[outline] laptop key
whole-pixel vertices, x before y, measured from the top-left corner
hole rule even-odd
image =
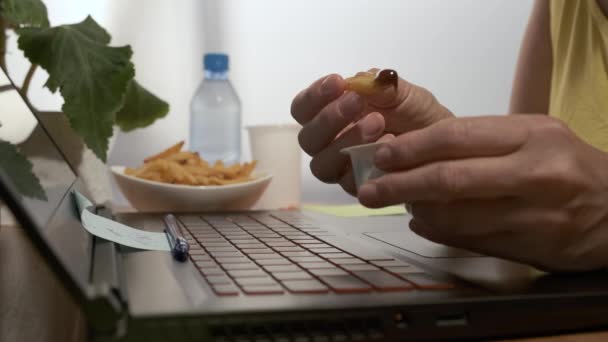
[[[241,253],[237,251],[209,251],[209,254],[216,258],[225,257],[243,257],[245,256]]]
[[[196,251],[196,253],[191,253],[191,259],[194,261],[210,261],[212,260],[210,256],[205,253],[201,251]]]
[[[295,246],[291,247],[273,247],[273,249],[279,252],[303,252],[305,251],[303,248]]]
[[[239,291],[237,287],[235,285],[229,284],[231,285],[225,285],[220,284],[212,286],[212,288],[217,295],[222,296],[234,296],[239,295]]]
[[[209,283],[214,285],[221,284],[231,284],[234,282],[228,276],[224,275],[209,275],[211,276],[207,276],[206,279]]]
[[[342,252],[341,250],[334,248],[309,248],[310,251],[314,253],[320,254],[325,253],[338,253]]]
[[[206,240],[207,239],[223,239],[222,235],[216,232],[208,232],[204,233],[194,233],[193,235],[197,240],[202,241]]]
[[[252,254],[266,254],[273,253],[273,250],[265,247],[266,248],[252,249],[247,248],[245,249],[240,250],[246,254],[254,255]]]
[[[372,271],[379,270],[379,268],[373,265],[369,264],[347,264],[345,265],[341,265],[341,267],[349,271]]]
[[[268,274],[267,273],[260,269],[255,269],[253,270],[231,270],[227,271],[230,276],[235,278],[248,277],[258,277],[265,276]]]
[[[379,270],[377,271],[354,271],[353,273],[358,277],[362,279],[370,284],[379,291],[401,291],[410,290],[414,288],[411,283],[405,281],[395,276],[384,271]]]
[[[319,253],[319,257],[320,256],[324,258],[332,260],[335,259],[352,258],[352,255],[346,253],[340,252],[338,253]]]
[[[242,286],[243,291],[248,295],[269,295],[284,294],[284,289],[280,285],[276,284],[274,285],[248,285]]]
[[[206,250],[210,253],[215,252],[238,252],[238,249],[237,249],[231,245],[227,244],[229,245],[221,246],[217,246],[209,247],[205,246]]]
[[[182,223],[186,225],[193,224],[202,224],[206,223],[201,219],[201,217],[197,215],[179,215],[178,218]]]
[[[302,271],[298,272],[273,272],[272,275],[276,278],[282,281],[289,280],[302,280],[313,279],[313,278],[309,273]]]
[[[246,234],[224,234],[224,237],[228,239],[229,240],[237,240],[250,238],[250,235]]]
[[[266,276],[264,277],[256,277],[242,278],[238,278],[234,281],[238,284],[242,286],[253,285],[272,285],[279,284],[273,278]]]
[[[243,256],[244,257],[240,257],[236,256],[238,257],[220,257],[216,258],[216,261],[221,264],[224,265],[222,264],[242,263],[246,263],[252,261],[248,258]]]
[[[222,265],[222,267],[226,270],[245,270],[258,269],[259,267],[255,264],[251,262],[247,263],[231,263]]]
[[[344,276],[349,274],[345,271],[341,269],[337,268],[325,268],[323,269],[309,269],[308,271],[313,274],[317,276]]]
[[[238,248],[245,249],[267,249],[267,246],[261,243],[235,243],[235,244]]]
[[[329,288],[325,285],[317,280],[288,280],[281,283],[291,292],[297,294],[320,294],[329,292]]]
[[[372,290],[371,286],[365,283],[351,275],[333,275],[329,276],[321,276],[320,279],[325,283],[333,290],[337,293],[350,293],[369,292]]]
[[[366,262],[360,259],[354,258],[350,258],[334,259],[330,261],[332,262],[339,265],[343,265],[362,264],[366,264]]]
[[[288,260],[284,258],[279,258],[281,259],[262,259],[256,260],[256,263],[263,266],[276,265],[291,265],[292,263]]]
[[[206,238],[204,239],[199,239],[197,240],[201,240],[201,245],[206,246],[207,243],[229,243],[228,240],[227,240],[223,238]]]
[[[200,268],[218,268],[219,266],[218,264],[213,261],[204,261],[198,260],[200,261],[195,261],[195,264]]]
[[[324,243],[301,243],[300,245],[307,248],[330,248],[333,247]]]
[[[298,262],[298,264],[302,267],[307,269],[330,268],[335,268],[335,265],[325,261],[321,261],[319,262]]]
[[[297,246],[293,243],[288,241],[279,241],[275,242],[268,242],[267,245],[271,247],[295,247]]]
[[[281,232],[281,235],[290,239],[297,238],[301,238],[310,237],[309,235],[302,233],[293,233]]]
[[[234,239],[230,240],[230,242],[236,245],[243,244],[255,243],[259,243],[259,240],[258,240],[254,238],[249,238],[251,239]]]
[[[222,241],[219,241],[219,239],[212,239],[216,241],[202,240],[199,244],[206,248],[209,247],[225,247],[227,246],[232,247],[232,244],[226,240]]]
[[[188,226],[186,227],[186,231],[187,231],[193,235],[195,235],[199,233],[215,233],[215,231],[212,227],[208,226]]]
[[[292,264],[293,265],[274,265],[264,266],[264,269],[269,272],[273,273],[274,272],[292,272],[301,271],[301,268],[297,266]]]
[[[291,238],[289,239],[295,243],[301,244],[302,243],[319,243],[323,242],[312,237],[298,237],[296,238]]]
[[[309,255],[311,256],[291,256],[287,255],[290,259],[291,260],[295,262],[323,262],[324,260],[312,254]]]
[[[254,232],[251,234],[258,238],[276,238],[280,237],[280,235],[276,233],[256,233]]]
[[[312,253],[305,251],[299,251],[295,252],[281,252],[281,254],[287,257],[293,258],[298,257],[313,257],[317,258]]]
[[[221,275],[225,275],[226,273],[221,269],[217,267],[213,267],[215,268],[199,268],[199,270],[202,274],[206,276]]]
[[[276,253],[267,253],[263,254],[252,254],[248,256],[255,260],[257,260],[255,261],[262,259],[284,259],[282,256]]]
[[[278,238],[262,238],[258,239],[266,243],[273,242],[283,242],[288,241],[287,239],[280,237]]]
[[[421,273],[415,274],[409,274],[403,275],[403,278],[413,283],[418,287],[422,289],[434,289],[438,290],[445,289],[450,289],[456,287],[455,285],[449,282],[434,278],[430,275]]]

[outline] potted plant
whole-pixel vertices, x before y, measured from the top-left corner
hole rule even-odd
[[[80,158],[95,158],[100,165],[106,162],[109,141],[116,126],[125,132],[147,126],[168,113],[169,106],[135,81],[135,70],[131,61],[132,51],[130,46],[116,47],[110,46],[111,37],[90,15],[80,23],[52,27],[49,22],[46,7],[41,0],[0,0],[0,67],[8,73],[5,59],[7,31],[12,30],[18,37],[18,46],[31,63],[31,67],[18,90],[33,110],[37,111],[27,97],[32,78],[39,67],[43,69],[50,75],[44,86],[54,93],[59,91],[64,101],[60,115],[77,135],[80,144],[88,148]],[[45,195],[39,181],[32,171],[32,164],[20,154],[18,146],[0,140],[0,170],[14,180],[22,195],[43,199]],[[0,92],[16,90],[10,86],[0,87]]]

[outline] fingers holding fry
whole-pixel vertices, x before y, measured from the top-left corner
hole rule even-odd
[[[212,164],[202,158],[195,152],[185,151],[181,151],[184,142],[182,141],[157,154],[144,159],[144,164],[136,168],[125,168],[125,174],[152,181],[175,184],[200,186],[209,185],[224,185],[240,183],[252,180],[251,175],[257,163],[256,161],[241,164],[237,163],[227,166],[221,161],[217,161]]]

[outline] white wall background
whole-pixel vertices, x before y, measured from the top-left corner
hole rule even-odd
[[[114,34],[116,44],[133,44],[138,81],[171,103],[171,114],[151,127],[127,134],[120,133],[110,157],[110,164],[138,164],[143,157],[179,140],[188,138],[188,102],[202,75],[201,57],[204,52],[221,51],[231,55],[231,78],[243,104],[244,125],[292,122],[289,112],[291,100],[298,91],[322,75],[333,72],[348,75],[373,66],[394,68],[404,77],[433,91],[439,100],[459,115],[500,114],[506,111],[518,48],[531,7],[531,1],[485,0],[462,0],[452,1],[430,0],[332,0],[285,1],[281,0],[184,0],[176,1],[153,0],[108,1],[80,0],[46,0],[53,24],[81,20],[89,12]],[[328,201],[338,201],[348,198],[335,187],[322,184],[313,179],[308,169],[309,158],[304,157],[304,199],[324,197]],[[32,94],[43,105],[57,106],[59,102],[41,90]]]

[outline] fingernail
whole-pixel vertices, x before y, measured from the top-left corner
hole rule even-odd
[[[410,230],[418,235],[423,236],[423,237],[428,236],[431,231],[430,227],[423,221],[422,221],[418,219],[413,219],[409,222],[409,226]]]
[[[418,225],[415,219],[413,219],[409,222],[409,226],[412,231],[413,231],[417,230],[418,226]]]
[[[321,95],[325,97],[329,97],[337,93],[339,89],[338,90],[338,85],[336,81],[333,78],[331,74],[330,76],[326,77],[322,83],[320,89]]]
[[[349,119],[353,119],[358,116],[361,112],[363,108],[363,102],[360,96],[353,92],[349,92],[342,98],[339,105],[339,109],[341,113],[345,118]]]
[[[377,201],[378,194],[377,187],[374,183],[366,183],[360,187],[358,193],[358,197],[362,204],[366,205],[367,206],[374,206]]]

